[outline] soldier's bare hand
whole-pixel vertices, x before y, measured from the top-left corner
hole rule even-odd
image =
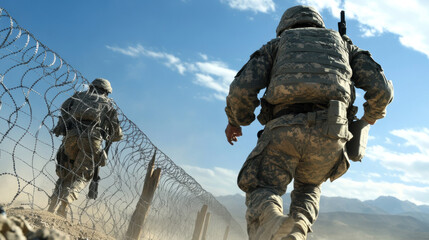
[[[232,145],[233,145],[233,141],[236,142],[237,142],[237,137],[243,136],[242,135],[242,131],[240,126],[236,127],[237,126],[232,126],[232,125],[228,123],[227,128],[226,126],[225,132],[227,139],[228,142]]]

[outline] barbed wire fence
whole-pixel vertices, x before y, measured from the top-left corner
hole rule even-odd
[[[51,133],[61,114],[60,108],[63,102],[77,92],[85,90],[89,84],[83,75],[71,66],[56,53],[41,43],[29,32],[18,25],[5,9],[0,8],[0,190],[0,202],[7,206],[26,205],[33,210],[46,210],[57,178],[55,171],[57,152],[62,140]],[[89,190],[85,189],[80,193],[80,198],[71,205],[70,220],[103,232],[117,239],[124,239],[129,222],[141,193],[149,162],[156,151],[155,167],[161,169],[161,177],[152,202],[149,213],[142,228],[143,236],[139,239],[192,239],[197,214],[203,205],[207,205],[210,213],[210,224],[207,230],[207,239],[224,239],[225,229],[229,228],[228,239],[246,239],[246,234],[226,209],[210,193],[206,191],[190,176],[154,145],[142,131],[115,105],[124,137],[110,146],[108,164],[100,169],[99,193],[96,200],[85,198]]]

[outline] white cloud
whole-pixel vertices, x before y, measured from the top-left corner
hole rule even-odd
[[[275,3],[271,0],[221,0],[221,2],[226,2],[231,8],[241,10],[250,10],[256,12],[260,12],[264,13],[273,12],[275,11]]]
[[[410,0],[406,1],[394,0],[381,0],[377,1],[369,0],[345,0],[341,1],[337,0],[299,0],[300,3],[314,6],[320,10],[325,9],[331,10],[332,14],[337,17],[339,16],[340,5],[346,11],[347,19],[355,19],[362,24],[361,29],[363,32],[363,36],[372,36],[386,32],[390,32],[399,35],[399,39],[402,44],[415,50],[423,53],[429,57],[429,28],[426,26],[429,21],[429,1],[419,0]]]
[[[407,141],[406,144],[408,146],[414,146],[418,148],[420,152],[421,152],[426,155],[429,156],[429,129],[425,128],[419,131],[411,129],[401,130],[393,130],[391,133],[396,136],[404,139]]]
[[[178,72],[182,75],[189,73],[194,76],[194,83],[215,91],[210,97],[224,101],[228,93],[230,84],[234,78],[236,70],[229,69],[225,63],[218,61],[209,61],[207,55],[199,53],[200,57],[205,61],[191,62],[185,62],[173,55],[168,53],[151,51],[146,49],[140,45],[134,46],[136,47],[129,46],[125,48],[106,46],[110,50],[132,57],[139,57],[141,56],[153,58],[161,61],[169,68]]]
[[[215,196],[232,195],[237,193],[242,194],[242,191],[238,188],[236,184],[236,179],[239,173],[232,170],[216,167],[213,169],[202,168],[194,166],[185,165],[181,167],[201,185],[207,191],[211,193]]]
[[[392,140],[388,137],[385,137],[385,143],[388,144],[394,144]]]
[[[138,48],[132,47],[128,47],[127,49],[117,48],[118,47],[105,46],[109,49],[115,52],[119,52],[120,53],[128,56],[135,57],[139,56],[140,50]]]
[[[209,75],[205,74],[197,73],[196,76],[196,83],[205,87],[213,89],[218,92],[223,93],[225,93],[225,89],[222,86],[222,85]]]
[[[343,177],[331,183],[326,182],[322,186],[322,194],[329,197],[338,196],[349,198],[356,198],[362,201],[367,200],[372,200],[377,198],[380,196],[393,196],[401,200],[407,200],[417,204],[429,204],[429,186],[418,187],[401,183],[396,183],[381,181],[380,182],[371,180],[363,181],[357,181]]]
[[[369,178],[381,178],[381,175],[379,173],[375,173],[372,172],[368,173],[365,175]]]
[[[421,130],[406,129],[408,130],[395,130],[390,133],[405,140],[405,143],[395,147],[395,149],[388,149],[382,146],[378,145],[368,147],[366,157],[380,163],[385,168],[398,174],[401,180],[405,182],[412,183],[429,184],[429,180],[427,177],[429,174],[429,129],[425,128]]]
[[[106,47],[111,50],[128,56],[134,57],[145,56],[150,57],[164,61],[164,64],[169,67],[173,69],[178,71],[182,75],[186,72],[186,68],[179,58],[178,58],[173,55],[167,53],[150,51],[144,48],[140,45],[140,44],[135,47],[130,46],[126,48],[122,48],[107,46]]]
[[[339,14],[341,10],[340,5],[341,7],[341,0],[298,0],[299,3],[305,5],[311,6],[315,8],[319,11],[323,10],[324,9],[330,9],[332,14],[335,15],[339,15]]]
[[[425,128],[419,130],[409,129],[394,130],[389,133],[403,140],[404,143],[399,144],[395,139],[389,139],[388,148],[378,145],[367,147],[366,158],[379,163],[383,167],[388,170],[383,176],[388,176],[394,179],[399,179],[400,182],[392,182],[384,180],[379,173],[368,173],[365,177],[366,181],[358,181],[344,177],[337,180],[332,183],[327,183],[323,184],[322,191],[324,195],[331,196],[339,196],[351,198],[357,198],[361,200],[371,200],[383,195],[395,197],[402,200],[408,200],[417,204],[429,204],[429,180],[427,177],[429,174],[429,129]]]
[[[200,53],[199,52],[200,57],[205,61],[209,60],[208,59],[208,56],[206,54]]]

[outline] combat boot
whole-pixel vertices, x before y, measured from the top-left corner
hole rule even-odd
[[[282,213],[280,208],[274,204],[270,204],[267,208],[266,207],[259,218],[260,223],[255,235],[255,240],[281,240],[282,237],[287,236],[291,232],[294,222],[293,218],[286,216]]]
[[[64,218],[67,218],[67,209],[68,203],[63,201],[61,201],[61,204],[58,209],[56,213],[59,217],[60,216]]]
[[[50,199],[50,204],[48,208],[48,211],[52,213],[54,213],[57,207],[58,201],[59,201],[58,198],[59,197],[53,196]]]
[[[291,231],[287,236],[281,239],[282,240],[306,240],[307,238],[307,233],[309,228],[306,223],[302,220],[298,220],[300,221],[295,222]]]

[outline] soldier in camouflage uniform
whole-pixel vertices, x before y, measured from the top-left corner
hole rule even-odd
[[[345,145],[353,136],[348,130],[349,114],[355,99],[355,86],[366,91],[365,97],[363,120],[372,125],[386,115],[386,108],[393,98],[393,87],[391,82],[386,80],[382,68],[372,58],[369,52],[356,47],[347,36],[326,28],[321,16],[314,8],[306,6],[296,6],[286,10],[276,31],[277,37],[269,42],[251,55],[250,59],[238,73],[231,84],[225,111],[229,121],[225,132],[230,145],[242,134],[240,126],[250,125],[255,118],[254,110],[261,103],[261,112],[257,118],[265,127],[255,147],[246,160],[238,176],[238,186],[246,193],[247,219],[249,239],[254,240],[282,239],[293,240],[305,239],[318,215],[321,190],[321,184],[328,179],[332,181],[344,174],[350,165]],[[283,215],[282,197],[293,178],[294,181],[289,214]],[[267,88],[260,101],[257,96],[262,88]]]
[[[121,140],[123,135],[118,119],[117,112],[108,96],[113,91],[109,81],[101,78],[96,78],[89,86],[88,91],[78,92],[64,102],[61,107],[61,116],[56,127],[52,130],[56,136],[63,135],[64,137],[57,154],[57,160],[58,162],[56,171],[59,178],[50,201],[49,211],[54,213],[59,202],[62,202],[57,211],[58,215],[66,217],[68,205],[75,200],[77,200],[79,192],[84,188],[93,177],[95,168],[106,165],[106,152],[101,148],[103,139],[108,145],[112,142]]]

